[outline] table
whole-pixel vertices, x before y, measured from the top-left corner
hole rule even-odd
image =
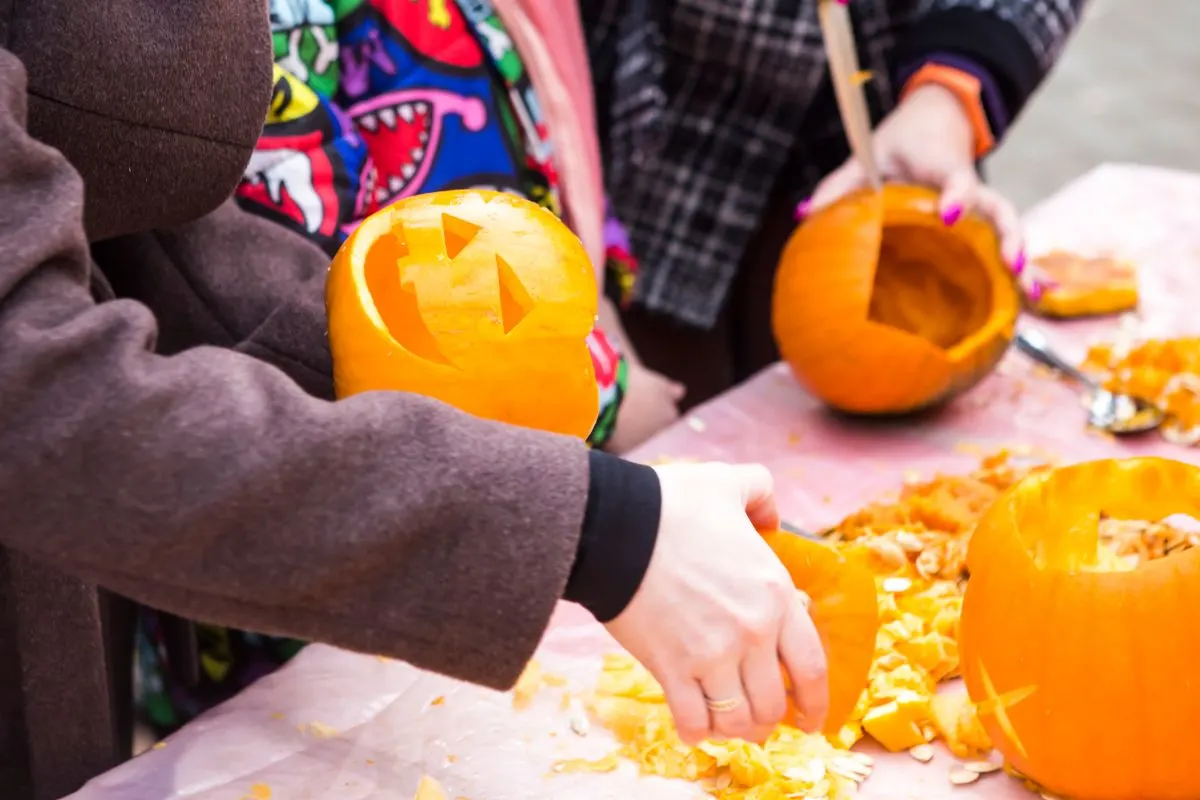
[[[509,696],[422,672],[404,664],[314,644],[283,669],[184,729],[162,746],[90,782],[71,800],[249,800],[312,798],[372,800],[410,798],[422,773],[438,776],[451,796],[482,800],[525,800],[536,797],[679,800],[705,796],[696,786],[637,776],[630,764],[609,775],[546,775],[555,759],[603,756],[613,748],[613,740],[595,726],[586,738],[573,734],[556,692],[542,692],[525,711],[514,711]],[[799,390],[783,366],[772,367],[739,388],[702,408],[635,454],[645,461],[663,457],[762,461],[775,471],[784,517],[809,529],[831,524],[866,501],[896,489],[905,476],[967,470],[977,463],[981,449],[1027,444],[1070,461],[1114,455],[1161,454],[1200,463],[1200,454],[1152,439],[1119,443],[1084,432],[1082,412],[1070,388],[1039,376],[1016,354],[1010,354],[994,376],[941,412],[905,424],[848,422],[828,414]],[[1142,329],[1148,335],[1200,333],[1200,318],[1189,301],[1200,298],[1200,177],[1147,167],[1105,165],[1080,179],[1027,215],[1029,250],[1033,255],[1055,247],[1122,254],[1141,265]],[[879,755],[875,774],[861,787],[862,798],[1009,800],[1032,797],[1006,776],[991,776],[969,787],[952,788],[946,779],[949,756],[942,752],[932,765],[920,765],[904,754]],[[598,655],[616,648],[603,629],[577,608],[561,603],[536,658],[547,668],[563,673],[581,690],[589,688],[599,667]],[[1089,339],[1112,333],[1113,321],[1046,325],[1065,354],[1078,356]]]

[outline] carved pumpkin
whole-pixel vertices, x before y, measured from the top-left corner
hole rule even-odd
[[[796,587],[806,593],[810,599],[809,611],[824,646],[828,669],[830,702],[825,731],[830,734],[837,733],[850,717],[866,687],[874,653],[879,620],[875,579],[865,561],[850,557],[827,544],[782,531],[770,531],[762,535],[787,569]]]
[[[1200,604],[1200,548],[1141,563],[1130,571],[1112,571],[1099,557],[1098,523],[1102,514],[1112,519],[1157,520],[1179,513],[1200,517],[1200,468],[1156,457],[1091,462],[1031,475],[1003,494],[979,522],[968,551],[969,578],[960,623],[960,650],[965,685],[993,742],[1015,768],[1055,795],[1096,800],[1200,798],[1200,773],[1179,748],[1194,740],[1196,720],[1200,718],[1200,682],[1197,678],[1197,639],[1191,614]]]
[[[859,191],[816,213],[795,230],[784,249],[775,279],[772,325],[781,354],[803,386],[827,405],[846,412],[862,414],[899,414],[934,405],[976,384],[1000,361],[1012,337],[1021,302],[1010,270],[1001,260],[997,236],[986,221],[970,215],[947,227],[937,215],[937,194],[925,188],[888,184],[881,192]]]
[[[595,324],[598,295],[594,271],[582,244],[555,215],[526,200],[502,193],[466,190],[414,196],[379,211],[364,221],[339,250],[328,278],[327,299],[336,392],[340,398],[370,390],[397,390],[427,395],[481,417],[585,438],[595,421],[599,400],[586,338]]]

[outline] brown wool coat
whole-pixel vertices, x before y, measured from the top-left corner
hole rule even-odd
[[[535,646],[573,562],[587,493],[587,452],[581,442],[480,422],[430,400],[380,393],[330,404],[329,358],[324,339],[323,281],[327,258],[303,240],[226,202],[260,130],[270,90],[271,60],[264,0],[0,0],[0,797],[10,800],[57,798],[118,761],[125,747],[115,732],[128,717],[127,605],[95,586],[190,617],[377,652],[499,688],[513,681]]]

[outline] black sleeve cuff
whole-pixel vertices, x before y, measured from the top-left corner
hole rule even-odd
[[[601,622],[609,622],[623,611],[638,589],[649,565],[656,541],[661,511],[661,492],[658,476],[652,468],[594,450],[589,453],[589,491],[578,553],[562,598],[583,605]]]
[[[957,7],[927,14],[918,19],[902,37],[895,51],[893,69],[918,62],[935,53],[954,53],[970,59],[986,69],[995,79],[1002,97],[1009,122],[1019,113],[1045,76],[1031,45],[1017,28],[997,15],[976,9]]]

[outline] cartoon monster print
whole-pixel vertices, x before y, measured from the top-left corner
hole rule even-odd
[[[238,195],[244,205],[273,217],[331,247],[336,245],[340,228],[345,219],[372,212],[376,206],[367,192],[374,189],[374,167],[367,157],[366,147],[352,123],[295,76],[276,64],[274,90],[264,131],[245,169]]]
[[[369,46],[364,40],[373,38],[384,41],[401,51],[393,57],[404,62],[433,67],[451,74],[470,74],[484,65],[484,56],[470,31],[469,24],[452,0],[368,0],[363,5],[345,17],[340,26],[344,65],[344,70],[359,66],[366,61],[360,47]],[[342,86],[352,97],[361,97]],[[379,32],[375,37],[370,37],[372,29]]]
[[[337,19],[336,9],[327,0],[269,0],[269,12],[276,63],[323,95],[328,95],[335,91],[338,83],[338,59],[339,49],[335,26]]]
[[[428,89],[412,89],[385,93],[350,108],[348,112],[357,125],[374,159],[379,175],[375,199],[381,206],[416,193],[426,182],[441,146],[447,117],[453,114],[460,119],[462,128],[469,132],[481,132],[488,120],[487,110],[482,100],[445,91]]]

